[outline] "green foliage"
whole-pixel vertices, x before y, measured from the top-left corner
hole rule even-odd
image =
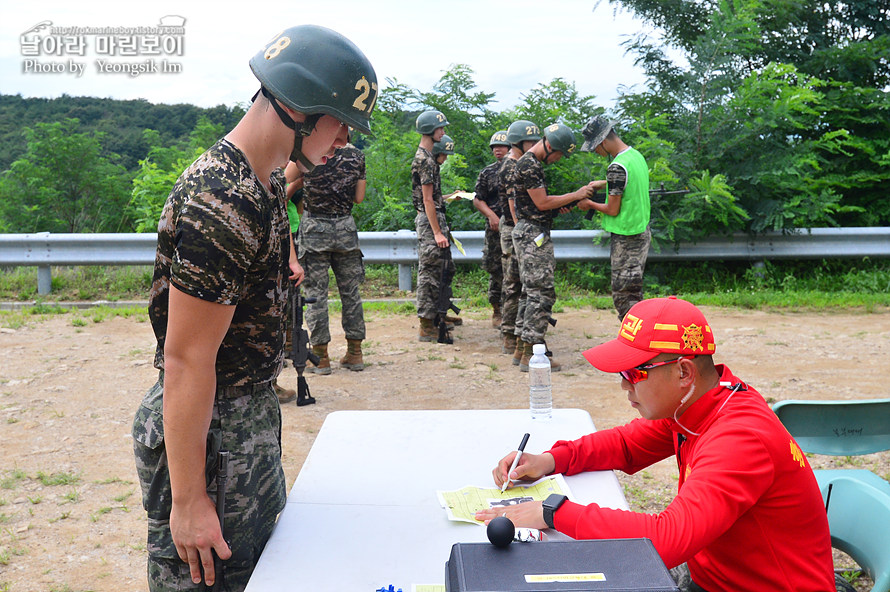
[[[36,124],[34,128],[26,128],[27,152],[23,157],[15,161],[0,179],[0,230],[24,232],[114,232],[126,227],[128,221],[121,214],[126,198],[127,173],[123,167],[114,163],[115,155],[102,156],[103,133],[81,133],[78,119],[68,119],[59,122]]]
[[[668,125],[659,129],[658,136],[677,148],[668,163],[681,179],[690,180],[712,170],[725,176],[739,207],[749,215],[746,229],[752,232],[832,225],[885,225],[890,223],[890,200],[885,189],[890,176],[886,161],[890,131],[887,84],[890,79],[890,8],[884,3],[860,0],[845,3],[775,0],[609,0],[630,9],[657,28],[668,45],[682,52],[684,60],[670,59],[667,49],[642,33],[625,44],[649,75],[649,89],[621,97],[618,111],[622,118],[637,122],[650,112],[668,116]]]
[[[156,232],[160,214],[167,197],[181,173],[187,167],[223,134],[222,126],[213,124],[207,117],[202,115],[187,141],[173,147],[164,146],[159,143],[159,133],[154,130],[144,130],[144,136],[151,147],[147,157],[139,162],[140,168],[133,180],[132,198],[130,204],[135,222],[135,232]]]

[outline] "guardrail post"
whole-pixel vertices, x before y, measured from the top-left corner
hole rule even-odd
[[[52,278],[50,266],[38,266],[38,295],[46,295],[51,293],[52,286],[51,283]]]
[[[398,266],[399,272],[399,290],[404,291],[411,291],[413,287],[412,266],[411,264],[400,263]]]

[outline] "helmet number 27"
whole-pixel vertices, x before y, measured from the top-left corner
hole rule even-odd
[[[361,111],[369,113],[372,111],[377,98],[378,87],[376,82],[370,83],[364,76],[357,81],[354,88],[360,93],[353,103],[353,107]],[[368,98],[373,90],[374,95],[368,104]]]

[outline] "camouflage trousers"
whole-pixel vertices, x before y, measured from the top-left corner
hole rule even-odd
[[[555,263],[554,248],[549,229],[532,223],[527,220],[520,220],[513,231],[514,242],[519,261],[520,276],[526,296],[521,332],[517,334],[525,343],[543,343],[555,300]]]
[[[677,585],[680,592],[707,592],[692,580],[687,564],[684,563],[669,570],[672,577]]]
[[[270,383],[242,387],[218,387],[207,438],[205,475],[208,496],[215,504],[217,496],[217,452],[224,449],[230,453],[229,472],[225,496],[224,536],[234,555],[223,563],[224,590],[228,592],[244,590],[286,500],[286,485],[281,460],[281,414],[277,396]],[[192,584],[188,564],[180,559],[173,542],[169,522],[172,500],[163,426],[163,372],[158,382],[148,391],[135,415],[132,432],[136,465],[142,491],[143,504],[148,516],[148,579],[150,592],[164,592],[190,590],[205,591],[204,584]]]
[[[503,279],[502,258],[500,239],[500,232],[493,230],[486,224],[482,257],[482,267],[490,274],[488,289],[488,301],[492,304],[501,304]]]
[[[514,228],[505,215],[500,218],[500,236],[501,258],[503,277],[501,302],[502,306],[502,319],[501,330],[503,334],[514,334],[515,330],[522,286],[520,280],[518,259],[515,255],[512,233]]]
[[[366,277],[355,222],[351,215],[328,218],[308,214],[302,220],[297,240],[299,261],[305,272],[303,285],[305,296],[317,301],[306,306],[305,320],[310,334],[310,345],[325,345],[331,341],[328,309],[329,269],[333,272],[342,304],[341,325],[347,339],[364,340],[366,335],[360,291],[360,285]]]
[[[613,303],[617,312],[619,320],[623,320],[626,314],[634,304],[643,300],[643,276],[651,239],[648,227],[643,233],[628,236],[611,233],[610,248],[611,274],[611,286]]]
[[[443,251],[436,243],[432,229],[425,213],[419,212],[415,219],[417,238],[418,261],[416,303],[418,317],[434,320],[438,309],[438,300],[444,260]],[[445,221],[445,213],[438,213],[437,217],[441,231],[447,236],[449,230]],[[448,258],[453,269],[453,262]]]
[[[331,341],[328,309],[329,269],[333,271],[342,304],[341,317],[341,325],[347,339],[364,340],[366,336],[361,297],[359,288],[365,277],[362,255],[360,251],[344,252],[326,251],[320,252],[306,252],[299,260],[306,274],[303,284],[305,297],[316,298],[316,302],[307,305],[305,318],[310,334],[310,344],[315,345],[327,344]]]

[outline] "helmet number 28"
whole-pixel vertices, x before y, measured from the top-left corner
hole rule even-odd
[[[354,87],[360,93],[353,103],[353,107],[361,111],[369,113],[372,111],[377,98],[378,87],[376,82],[371,83],[364,77],[363,77],[357,81]],[[368,99],[372,91],[374,94],[369,103]]]

